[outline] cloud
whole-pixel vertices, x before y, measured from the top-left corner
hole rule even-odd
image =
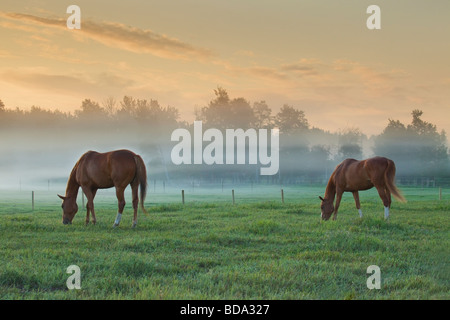
[[[86,19],[82,20],[81,25],[81,30],[71,30],[67,28],[65,19],[39,17],[39,16],[17,13],[0,13],[1,17],[17,22],[48,27],[65,31],[76,36],[75,38],[80,40],[84,37],[98,42],[107,46],[137,53],[146,53],[163,58],[182,60],[202,60],[213,56],[212,52],[206,49],[193,46],[180,40],[156,33],[150,30],[142,29],[115,22],[96,22]],[[3,22],[1,26],[29,31],[33,30],[17,23]]]
[[[251,57],[255,57],[256,55],[253,51],[249,50],[237,50],[239,51],[235,52],[235,55],[238,56]]]
[[[284,81],[288,79],[288,77],[283,73],[273,68],[258,66],[254,66],[256,67],[252,67],[245,69],[248,73],[254,76],[259,77],[278,80]]]
[[[5,50],[1,50],[0,48],[0,58],[7,58],[9,59],[14,58],[14,55],[9,52]]]
[[[293,73],[298,76],[307,76],[318,75],[319,73],[319,67],[323,67],[323,63],[320,60],[316,59],[309,59],[303,58],[298,61],[293,63],[285,64],[281,65],[281,70],[285,70],[284,71]]]
[[[378,70],[373,67],[365,66],[358,62],[347,60],[336,60],[333,64],[333,69],[338,72],[345,73],[349,73],[353,74],[357,76],[361,79],[370,83],[378,83],[385,82],[391,80],[397,80],[409,77],[409,74],[403,70],[399,69],[394,69],[383,71]],[[382,67],[377,68],[381,69]]]
[[[268,79],[278,81],[282,85],[289,83],[294,86],[307,84],[309,86],[315,85],[319,82],[323,84],[324,81],[329,81],[332,73],[332,71],[328,66],[317,59],[308,59],[304,58],[294,62],[282,64],[276,66],[270,67],[262,65],[258,65],[249,67],[235,67],[230,65],[226,65],[226,69],[233,71],[234,74],[240,77],[244,74],[261,79]]]
[[[283,70],[292,71],[306,72],[308,73],[314,71],[314,68],[309,66],[304,66],[297,64],[285,64],[287,65],[283,65],[282,68]]]
[[[57,92],[61,94],[67,94],[71,95],[78,94],[89,96],[93,95],[96,96],[107,88],[110,90],[119,90],[134,85],[134,81],[129,79],[125,78],[109,73],[102,73],[89,77],[76,74],[64,75],[66,74],[53,74],[41,68],[10,70],[6,70],[0,74],[2,81],[14,85],[18,85],[24,90],[35,89],[47,92]]]

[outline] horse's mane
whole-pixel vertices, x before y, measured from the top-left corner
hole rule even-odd
[[[328,200],[334,201],[334,199],[336,191],[336,185],[335,180],[336,172],[337,170],[340,165],[339,165],[331,175],[327,184],[327,186],[325,192],[325,196],[324,194],[325,199],[330,199]]]
[[[76,176],[77,170],[82,159],[83,159],[84,155],[76,162],[76,163],[73,168],[69,177],[66,189],[66,196],[68,196],[70,191],[71,187],[78,187],[79,185],[77,181],[76,180]],[[79,189],[77,188],[76,188],[77,190]]]

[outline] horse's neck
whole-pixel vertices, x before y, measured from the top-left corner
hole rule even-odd
[[[67,184],[66,193],[66,197],[77,197],[78,191],[80,186],[76,179],[76,174],[78,166],[78,162],[73,169],[71,173]]]
[[[336,193],[336,185],[334,179],[335,175],[333,173],[328,182],[325,193],[325,199],[329,199],[333,201],[334,201]]]

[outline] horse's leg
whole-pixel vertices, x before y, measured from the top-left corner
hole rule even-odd
[[[386,220],[389,218],[389,212],[390,204],[389,199],[390,195],[388,196],[385,190],[385,186],[381,185],[376,185],[375,183],[375,186],[382,201],[383,201],[384,209],[384,216]]]
[[[94,207],[94,200],[97,190],[98,189],[92,189],[92,195],[91,206],[92,222],[95,226],[96,223],[96,219]]]
[[[122,216],[123,211],[125,206],[125,202],[124,193],[125,188],[120,187],[116,187],[116,196],[118,200],[118,212],[113,227],[115,227],[119,226]]]
[[[359,194],[358,191],[353,191],[353,196],[355,201],[356,207],[359,213],[360,217],[361,219],[362,217],[362,212],[360,206]]]
[[[391,205],[392,200],[390,191],[387,189],[389,188],[385,188],[385,193],[387,197],[388,205],[389,206],[385,206],[384,211],[385,209],[385,219],[388,219],[389,217],[389,213]]]
[[[385,191],[388,198],[388,204],[389,204],[388,206],[390,209],[392,201],[390,190],[389,192],[388,188],[386,188]]]
[[[93,201],[97,191],[97,189],[91,189],[86,187],[82,189],[85,194],[87,199],[87,203],[86,208],[87,209],[86,224],[90,223],[89,222],[89,213],[93,214],[92,215],[92,222],[95,226],[96,222],[96,220],[94,208],[94,203]]]
[[[132,184],[132,203],[134,212],[134,216],[132,226],[132,228],[135,228],[137,224],[137,216],[139,199],[138,196],[138,190],[139,184],[135,185]]]
[[[90,209],[87,203],[86,204],[86,217],[85,224],[88,225],[90,221],[89,216],[90,218]],[[86,194],[86,191],[85,193],[83,186],[82,188],[82,193]],[[82,195],[83,197],[83,194]]]
[[[336,220],[338,211],[342,197],[343,193],[343,191],[337,190],[336,193],[336,200],[334,213],[333,218],[333,220]]]

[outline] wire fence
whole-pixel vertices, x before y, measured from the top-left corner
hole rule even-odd
[[[155,181],[148,184],[145,206],[149,207],[168,204],[182,204],[186,205],[199,203],[226,204],[237,205],[241,204],[274,201],[280,203],[296,203],[300,204],[305,201],[311,201],[317,199],[319,195],[323,195],[326,187],[324,184],[299,185],[290,184],[286,185],[248,182],[244,183],[234,183],[223,181],[219,184],[196,181],[184,182],[169,185],[166,181]],[[57,193],[63,194],[64,185],[55,186],[33,190],[0,190],[0,213],[26,213],[44,211],[48,211],[61,213],[61,200],[57,197]],[[430,183],[416,185],[397,184],[409,201],[450,201],[450,187],[438,187]],[[95,200],[95,207],[117,208],[117,200],[114,188],[98,190]],[[85,210],[86,199],[80,188],[77,199],[79,210]],[[128,208],[131,208],[131,190],[128,186],[125,192],[125,198]],[[377,192],[374,188],[368,191],[361,191],[378,200]]]

